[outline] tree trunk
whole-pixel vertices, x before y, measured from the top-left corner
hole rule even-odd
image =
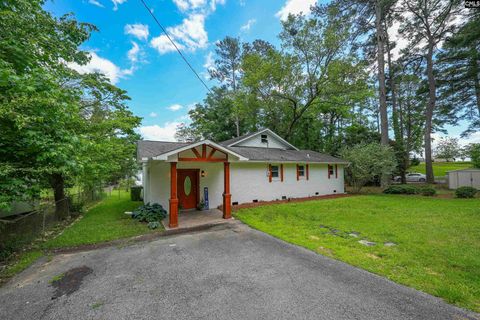
[[[384,17],[383,13],[383,9],[381,5],[380,0],[376,0],[375,6],[376,22],[375,21],[376,29],[377,51],[378,77],[379,87],[379,108],[380,116],[381,138],[381,144],[389,146],[388,127],[388,120],[386,98],[385,69],[384,44],[384,36],[383,21]],[[383,187],[387,186],[389,182],[389,178],[388,175],[383,175],[381,179],[382,188]]]
[[[425,152],[426,174],[427,183],[434,183],[434,179],[432,157],[431,135],[432,131],[432,127],[433,115],[436,103],[436,86],[434,73],[433,68],[433,40],[429,40],[427,58],[427,73],[429,93],[429,100],[426,108],[425,115],[425,129],[424,136]]]
[[[472,60],[473,73],[474,77],[474,83],[476,99],[476,103],[478,111],[478,115],[480,118],[480,79],[479,72],[480,74],[479,62],[475,56]]]
[[[68,215],[69,210],[68,209],[68,201],[65,196],[64,181],[64,177],[60,174],[53,174],[50,179],[50,183],[52,188],[54,192],[55,208],[56,216],[61,220],[65,219]]]
[[[403,131],[400,124],[400,117],[398,108],[397,104],[397,100],[395,82],[395,74],[394,67],[392,61],[390,44],[387,33],[386,45],[387,49],[387,60],[389,75],[389,84],[391,96],[392,114],[392,124],[394,133],[395,141],[395,146],[396,156],[399,167],[399,172],[402,184],[406,184],[406,177],[405,156],[404,140]]]

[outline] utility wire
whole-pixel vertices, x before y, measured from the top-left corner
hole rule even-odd
[[[182,53],[175,43],[171,38],[166,30],[160,23],[150,8],[146,3],[145,0],[140,0],[144,6],[153,18],[157,24],[158,25],[179,54],[191,70],[205,87],[210,93],[212,93],[211,89],[210,89],[195,70]]]

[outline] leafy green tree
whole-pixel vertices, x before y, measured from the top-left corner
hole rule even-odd
[[[459,156],[461,152],[461,147],[460,147],[458,139],[454,138],[444,137],[446,138],[441,138],[436,147],[435,152],[435,156],[438,158],[445,159],[447,162],[451,160],[455,160],[455,158]]]
[[[393,150],[390,147],[382,145],[378,143],[371,143],[369,144],[361,144],[346,148],[341,153],[342,158],[349,161],[349,165],[345,168],[347,181],[352,187],[355,192],[360,192],[363,186],[369,182],[371,182],[383,175],[392,176],[396,166],[396,161]]]
[[[474,144],[470,144],[468,147],[468,153],[472,163],[475,168],[480,168],[480,144],[478,143]]]
[[[41,8],[45,1],[16,0],[0,3],[0,10],[0,127],[0,206],[6,207],[14,200],[27,200],[39,197],[41,189],[50,186],[54,191],[58,215],[63,218],[66,212],[65,187],[74,183],[83,186],[92,186],[128,174],[134,164],[134,140],[139,137],[132,131],[139,123],[139,119],[129,112],[123,102],[127,97],[125,92],[108,83],[105,77],[97,75],[80,75],[67,67],[67,63],[85,64],[90,57],[78,48],[96,28],[90,24],[78,23],[71,14],[56,18]]]

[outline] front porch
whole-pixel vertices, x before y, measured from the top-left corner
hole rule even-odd
[[[230,168],[230,161],[244,160],[241,156],[217,144],[207,141],[203,141],[173,151],[152,159],[155,160],[162,160],[169,164],[169,176],[168,221],[168,228],[177,228],[180,224],[203,224],[214,218],[220,211],[222,219],[231,219]],[[194,209],[203,203],[208,208],[222,207],[222,211],[214,210],[200,211],[196,214],[185,209]],[[200,196],[203,189],[204,197]],[[217,197],[221,193],[221,200]]]
[[[214,225],[219,224],[226,223],[231,220],[223,219],[223,212],[220,210],[215,208],[215,209],[206,210],[198,211],[200,210],[186,211],[181,211],[178,215],[178,227],[171,228],[169,221],[169,216],[162,220],[162,223],[166,230],[177,229],[186,229],[193,228],[204,225]]]

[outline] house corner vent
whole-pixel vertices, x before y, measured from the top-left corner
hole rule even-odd
[[[232,205],[236,206],[237,204],[238,206],[238,202],[232,202]]]
[[[319,192],[315,192],[315,195],[319,195]]]
[[[258,203],[258,199],[255,199],[251,202],[255,203]]]

